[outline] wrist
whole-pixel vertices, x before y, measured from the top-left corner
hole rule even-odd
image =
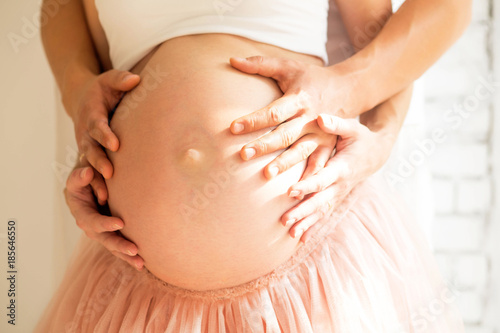
[[[94,73],[90,70],[85,68],[74,66],[67,66],[64,74],[63,79],[60,85],[60,89],[62,97],[62,102],[67,113],[70,117],[74,120],[76,116],[77,108],[74,106],[79,103],[78,98],[82,89],[86,86],[89,81],[94,79],[98,74]]]
[[[349,59],[329,67],[331,78],[331,86],[329,90],[333,92],[334,98],[331,105],[335,105],[334,115],[344,118],[354,118],[367,111],[373,108],[371,96],[373,93],[371,88],[373,85],[368,74],[368,69],[359,66]]]

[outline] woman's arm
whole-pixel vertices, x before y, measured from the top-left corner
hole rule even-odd
[[[62,94],[67,113],[72,118],[74,118],[74,109],[68,105],[68,98],[72,91],[76,90],[101,72],[99,62],[97,58],[93,43],[87,25],[83,5],[81,0],[73,0],[61,5],[55,15],[48,18],[46,24],[42,25],[41,32],[42,40],[47,58],[59,88]],[[42,4],[42,11],[51,11],[50,7],[53,1],[49,0],[44,0]]]
[[[119,141],[108,125],[108,113],[118,102],[124,92],[132,89],[140,82],[140,77],[129,72],[113,70],[101,74],[101,68],[87,24],[84,8],[81,0],[70,0],[65,4],[61,4],[55,14],[47,16],[47,22],[41,26],[41,34],[45,52],[53,73],[62,95],[62,100],[66,111],[73,121],[75,126],[75,134],[79,150],[85,154],[91,165],[107,178],[111,177],[113,170],[110,162],[102,149],[101,145],[113,151],[118,149]],[[49,0],[43,0],[42,9],[50,13],[53,2]]]
[[[118,150],[119,141],[108,126],[108,113],[116,104],[123,93],[135,87],[140,81],[139,76],[123,71],[113,70],[100,74],[100,66],[88,28],[81,0],[71,0],[60,4],[55,15],[47,15],[47,21],[42,26],[41,33],[45,52],[59,88],[66,111],[75,124],[75,133],[79,150],[85,154],[86,159],[81,160],[82,166],[88,166],[87,159],[94,168],[75,169],[68,179],[65,191],[67,203],[80,228],[91,238],[95,239],[116,255],[138,268],[142,266],[142,258],[135,256],[137,248],[133,243],[114,233],[123,227],[123,222],[118,218],[99,215],[93,192],[101,205],[107,201],[107,190],[102,176],[111,177],[112,167],[100,144],[111,150]],[[51,13],[53,1],[44,0],[41,9]]]

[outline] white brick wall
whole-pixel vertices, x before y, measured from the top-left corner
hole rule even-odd
[[[492,151],[499,143],[493,144],[493,138],[499,138],[498,133],[493,133],[494,109],[500,110],[499,99],[500,86],[492,84],[500,79],[493,77],[495,66],[500,66],[500,54],[495,54],[493,50],[499,50],[500,28],[494,35],[494,27],[500,25],[500,15],[493,10],[493,5],[500,7],[498,0],[473,0],[473,22],[458,42],[424,75],[425,93],[425,119],[427,138],[438,127],[446,132],[446,140],[437,146],[435,152],[428,156],[433,182],[435,209],[432,227],[432,241],[438,263],[446,279],[460,291],[458,302],[469,333],[500,333],[500,302],[492,300],[492,292],[500,289],[500,281],[493,275],[500,262],[500,254],[497,247],[491,244],[491,232],[499,231],[492,214],[495,200],[500,201],[495,195],[495,180],[500,176],[493,174],[493,170],[499,170],[498,161],[492,160]]]

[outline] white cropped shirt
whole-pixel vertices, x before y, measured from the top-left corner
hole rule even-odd
[[[328,62],[326,50],[327,30],[328,0],[95,0],[99,18],[109,44],[111,60],[114,68],[124,70],[130,69],[156,46],[169,39],[185,35],[209,33],[226,33],[273,45],[296,52],[320,57],[326,63]]]

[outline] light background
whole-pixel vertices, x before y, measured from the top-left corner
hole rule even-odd
[[[397,148],[399,154],[394,156],[384,173],[391,172],[404,177],[396,186],[404,192],[412,192],[418,219],[428,234],[445,277],[460,293],[457,301],[467,324],[467,333],[500,333],[500,195],[500,86],[500,2],[496,0],[474,0],[473,21],[462,38],[419,82],[412,112],[413,121],[404,127],[404,138]],[[0,160],[0,310],[0,332],[30,332],[60,280],[78,233],[77,229],[65,205],[62,193],[64,181],[76,158],[72,124],[59,105],[56,88],[42,50],[38,28],[33,24],[38,22],[39,0],[0,2]],[[7,290],[6,271],[6,235],[7,220],[15,218],[18,226],[17,326],[13,327],[6,323]],[[426,150],[423,145],[435,129],[443,129],[447,139]],[[460,125],[453,129],[449,118],[456,109],[455,105],[462,106],[465,111]],[[479,87],[486,87],[483,82],[491,82],[490,93],[484,98],[476,92]],[[15,48],[9,40],[13,33],[23,38]],[[402,167],[410,163],[410,173]]]

